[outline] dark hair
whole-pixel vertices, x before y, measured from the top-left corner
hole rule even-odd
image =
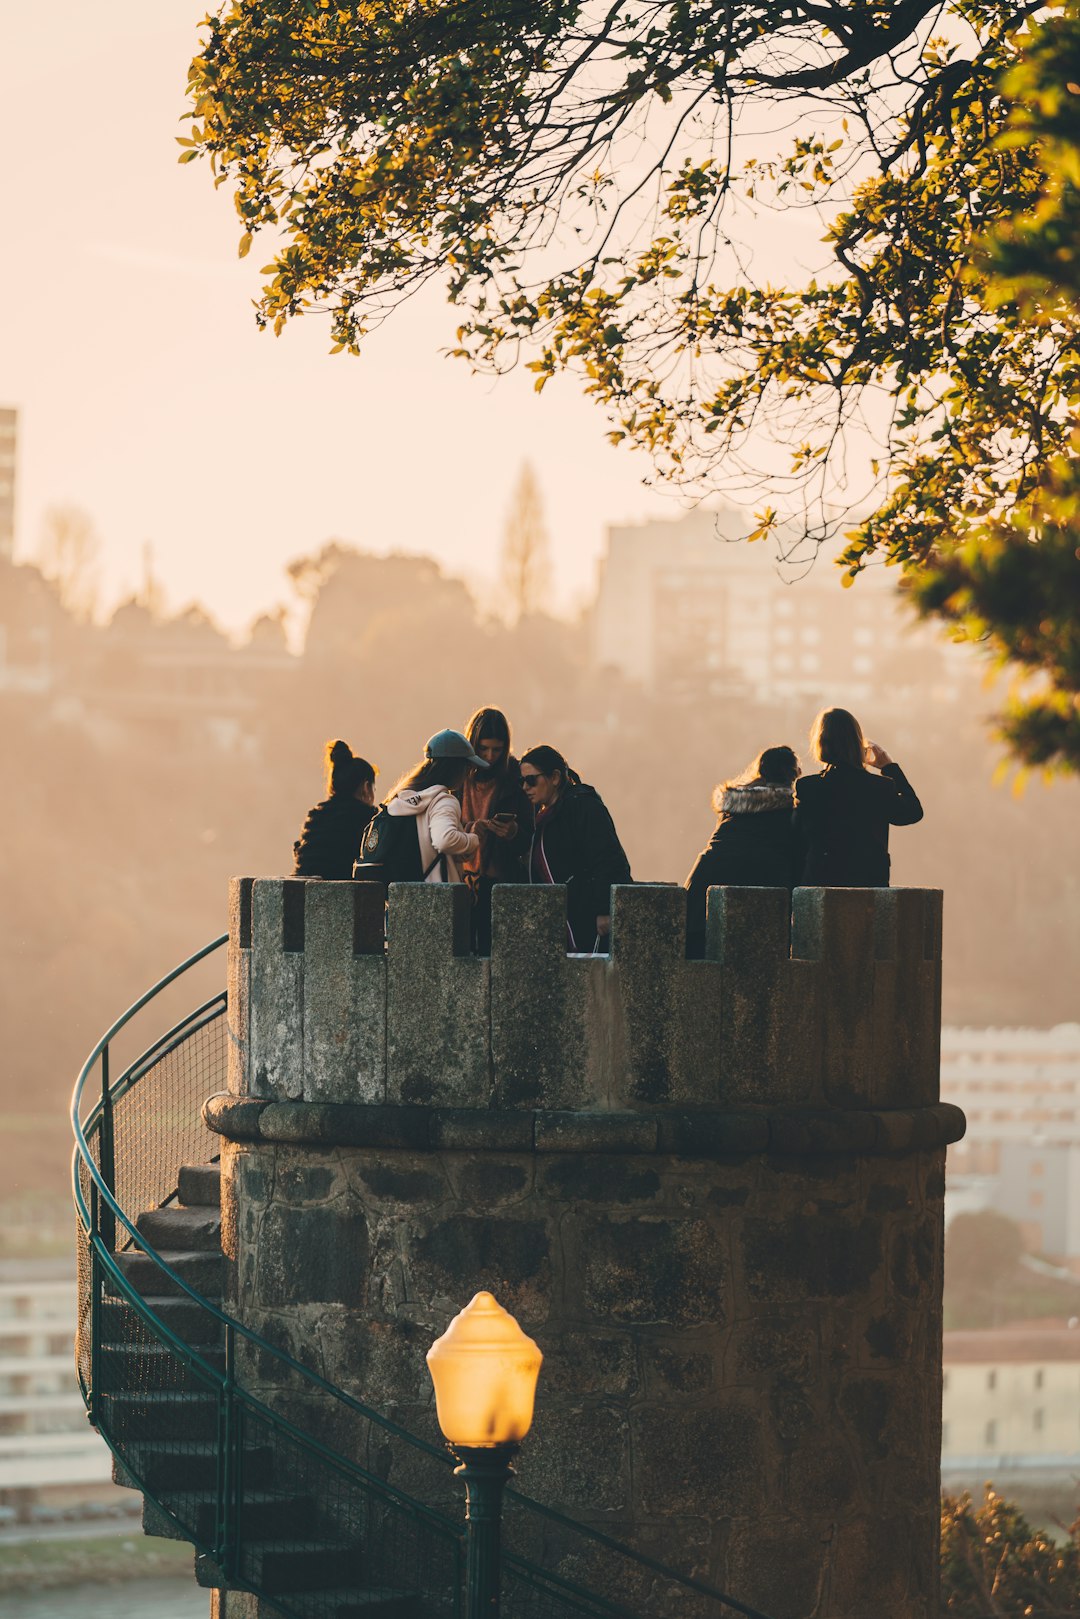
[[[736,777],[723,781],[714,789],[712,801],[714,808],[718,814],[722,813],[722,803],[725,792],[729,789],[752,785],[775,785],[791,787],[801,773],[800,761],[794,750],[786,745],[778,745],[765,749]]]
[[[541,775],[550,777],[557,771],[561,772],[563,779],[563,785],[580,785],[581,778],[568,764],[564,756],[555,748],[546,744],[539,744],[529,749],[521,758],[522,765],[533,764]]]
[[[327,792],[332,796],[354,794],[358,788],[375,781],[378,769],[361,756],[354,755],[348,744],[341,740],[327,741],[324,753]]]
[[[425,757],[408,770],[395,784],[388,795],[388,799],[404,791],[420,791],[435,785],[441,785],[453,790],[462,784],[470,767],[469,761],[462,758],[429,758]]]
[[[474,752],[478,751],[480,742],[486,740],[500,742],[504,748],[504,755],[497,765],[489,767],[482,779],[486,780],[503,774],[507,769],[511,755],[511,733],[508,720],[501,710],[487,705],[477,709],[470,718],[465,728],[465,733]],[[473,765],[472,770],[479,769]]]
[[[865,768],[866,740],[858,720],[848,711],[841,708],[831,708],[820,711],[813,724],[810,734],[810,745],[815,756],[823,765],[844,764],[860,769]]]

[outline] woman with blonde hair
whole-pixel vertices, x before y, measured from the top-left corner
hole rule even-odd
[[[866,739],[857,718],[845,709],[832,708],[821,711],[815,720],[810,735],[811,749],[823,768],[819,774],[801,779],[796,788],[795,822],[808,846],[800,882],[805,886],[886,887],[890,883],[889,825],[911,825],[923,819],[923,808],[899,765],[877,744]]]
[[[793,823],[794,784],[800,772],[799,760],[791,747],[783,745],[766,748],[740,775],[719,785],[713,793],[713,806],[719,818],[710,842],[702,851],[684,885],[687,890],[687,953],[696,958],[704,954],[707,890],[714,886],[777,887],[791,889],[799,879],[804,852],[803,842]]]

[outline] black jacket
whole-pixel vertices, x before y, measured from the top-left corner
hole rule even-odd
[[[704,952],[707,890],[712,886],[777,887],[790,889],[799,881],[805,852],[804,841],[793,820],[793,789],[769,783],[753,783],[725,788],[719,802],[721,817],[710,841],[699,856],[684,886],[687,890],[687,938],[689,955],[700,957]]]
[[[375,814],[375,808],[349,794],[338,794],[320,803],[309,811],[299,839],[294,845],[295,866],[293,876],[318,877],[333,880],[351,879],[353,864],[358,855],[363,832]]]
[[[924,810],[898,764],[885,765],[880,775],[854,766],[840,764],[827,766],[819,775],[803,778],[796,785],[795,821],[808,845],[801,880],[807,886],[887,887],[890,879],[888,826],[914,824],[921,820]]]
[[[541,851],[554,883],[567,885],[567,911],[572,949],[587,952],[594,948],[597,916],[610,914],[612,884],[632,882],[629,862],[619,840],[612,818],[595,789],[585,784],[569,785],[533,831],[528,866],[531,882],[543,881]]]

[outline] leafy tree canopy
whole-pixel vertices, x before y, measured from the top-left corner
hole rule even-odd
[[[778,504],[761,512],[760,535],[798,506],[813,537],[827,533],[838,505],[863,512],[842,559],[848,581],[874,556],[899,565],[917,582],[919,603],[1032,675],[1005,723],[1016,752],[1029,763],[1080,765],[1080,561],[1075,550],[1073,450],[1080,386],[1076,257],[1080,58],[1073,6],[1045,21],[1045,7],[990,0],[387,0],[233,0],[212,17],[190,75],[194,117],[182,161],[209,153],[218,179],[234,186],[245,253],[260,229],[274,232],[278,250],[265,271],[258,318],[276,330],[304,310],[329,313],[335,348],[356,351],[366,333],[430,279],[445,282],[461,313],[456,352],[479,368],[504,369],[524,357],[540,388],[559,370],[575,371],[611,418],[611,437],[648,450],[660,474],[705,490],[767,485]],[[742,246],[763,210],[813,210],[821,264],[779,286],[760,281]],[[866,488],[848,482],[850,447],[862,436],[881,445]]]

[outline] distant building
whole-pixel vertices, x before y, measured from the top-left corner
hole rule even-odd
[[[942,1029],[942,1098],[963,1108],[968,1122],[966,1137],[950,1153],[948,1215],[962,1208],[991,1207],[1021,1224],[1028,1249],[1050,1256],[1080,1273],[1080,1024],[1067,1024],[1048,1029]]]
[[[101,1438],[87,1424],[84,1407],[73,1378],[76,1292],[74,1278],[0,1280],[0,1505],[18,1508],[43,1497],[77,1499],[96,1494],[110,1479],[110,1456]]]
[[[0,406],[0,561],[11,560],[13,555],[15,531],[15,489],[17,434],[17,410]]]
[[[837,572],[823,555],[800,577],[800,567],[780,565],[767,544],[745,542],[755,524],[745,511],[699,508],[676,519],[609,528],[594,617],[593,658],[599,668],[613,668],[651,690],[695,698],[742,690],[765,702],[811,699],[858,707],[883,689],[917,685],[947,699],[958,695],[963,672],[951,646],[912,622],[879,571],[866,574],[850,592],[842,589]]]
[[[991,1480],[998,1492],[1016,1501],[1038,1521],[1055,1517],[1068,1523],[1075,1514],[1075,1480],[1080,1468],[1080,1329],[1061,1322],[1033,1322],[983,1330],[956,1330],[944,1332],[941,1471],[943,1488],[954,1493],[965,1489],[980,1495],[985,1481]]]

